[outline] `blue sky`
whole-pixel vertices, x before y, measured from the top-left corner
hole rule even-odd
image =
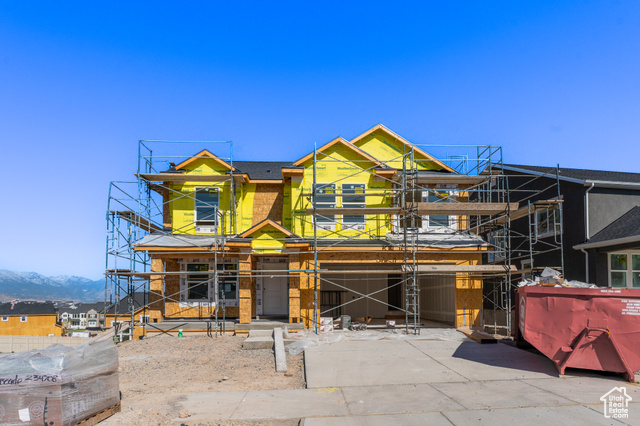
[[[506,162],[639,172],[637,147],[640,130],[640,3],[635,1],[493,2],[172,2],[0,2],[0,145],[7,184],[0,205],[0,268],[99,278],[104,269],[105,215],[108,185],[110,180],[130,180],[136,167],[137,139],[205,140],[233,140],[236,160],[296,160],[314,147],[339,135],[350,138],[380,122],[416,143],[502,145]]]

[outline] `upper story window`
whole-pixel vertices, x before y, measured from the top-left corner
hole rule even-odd
[[[89,318],[93,319],[97,318],[97,314],[92,314],[94,313],[90,314],[89,313]]]
[[[2,316],[1,319],[4,323],[5,322],[9,320],[9,317],[7,316]]]
[[[218,189],[214,188],[195,188],[195,214],[196,232],[211,233],[216,231],[218,221],[219,195]]]
[[[488,241],[491,246],[488,254],[488,258],[489,262],[499,261],[504,260],[506,251],[506,234],[504,228],[501,228],[493,232],[489,233],[488,237]]]
[[[436,232],[440,233],[453,232],[457,224],[457,217],[452,215],[422,215],[412,214],[408,219],[407,227],[410,231],[427,232]],[[454,190],[416,190],[407,193],[407,202],[411,203],[414,199],[423,203],[441,203],[454,202],[458,192]],[[400,217],[398,224],[398,232],[401,232],[404,226],[404,218]]]
[[[556,204],[555,206],[538,209],[536,210],[535,219],[535,223],[536,235],[539,237],[546,237],[556,235],[561,232],[560,212],[559,208]]]
[[[609,253],[609,281],[610,287],[627,288],[640,288],[640,253],[626,252],[622,253]]]
[[[316,192],[319,196],[316,197],[316,208],[336,208],[336,199],[335,195],[336,191],[336,184],[316,184]],[[316,214],[318,229],[335,230],[335,215],[331,214],[327,215]]]
[[[365,184],[354,184],[351,183],[347,184],[342,184],[342,208],[366,208],[365,188]],[[342,216],[343,229],[353,229],[364,230],[365,218],[364,214],[360,215],[346,214]],[[347,194],[354,194],[352,195],[345,195]]]
[[[21,316],[20,318],[20,322],[27,322],[27,316]]]

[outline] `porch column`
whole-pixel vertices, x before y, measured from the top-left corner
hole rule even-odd
[[[252,280],[250,271],[251,269],[251,257],[249,253],[243,253],[239,255],[239,299],[239,322],[243,324],[251,323],[252,309],[252,290],[251,286]]]
[[[149,322],[162,322],[164,318],[164,276],[162,273],[157,275],[150,275],[150,282],[149,307],[148,311],[149,315]],[[160,273],[165,272],[163,259],[154,257],[151,262],[151,272],[158,272]]]
[[[289,323],[297,323],[301,321],[300,317],[301,313],[300,300],[300,292],[301,272],[289,272]],[[300,255],[296,253],[289,255],[289,271],[300,270]]]

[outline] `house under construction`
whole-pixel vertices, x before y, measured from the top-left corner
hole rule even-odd
[[[509,190],[508,176],[502,172],[502,148],[490,146],[437,146],[412,143],[380,124],[350,140],[338,137],[292,162],[235,161],[231,142],[201,142],[140,141],[136,182],[112,182],[109,193],[105,297],[110,304],[140,292],[148,294],[142,314],[132,297],[129,309],[121,309],[115,322],[129,335],[174,331],[176,322],[202,325],[190,329],[212,333],[229,326],[241,326],[266,317],[318,330],[319,318],[346,315],[404,322],[407,332],[418,333],[429,320],[458,326],[492,326],[494,331],[510,329],[513,284],[536,268],[533,263],[536,248],[530,233],[512,233],[510,221],[536,218],[536,211],[554,206],[553,220],[562,221],[560,196],[551,187],[549,200],[532,202],[526,184]],[[544,250],[562,250],[557,240]],[[532,259],[526,266],[520,259]]]

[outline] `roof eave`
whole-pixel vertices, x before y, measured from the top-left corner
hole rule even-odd
[[[633,236],[608,240],[596,242],[587,242],[573,246],[573,249],[577,250],[586,249],[592,249],[613,246],[632,243],[640,242],[640,235]]]

